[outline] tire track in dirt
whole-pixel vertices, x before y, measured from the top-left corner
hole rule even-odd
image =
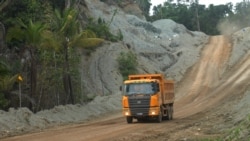
[[[207,110],[212,107],[218,106],[219,104],[223,103],[223,100],[227,98],[225,97],[236,96],[232,94],[243,94],[250,84],[250,52],[248,52],[242,60],[237,63],[234,67],[229,70],[227,64],[231,53],[232,47],[229,41],[226,37],[222,36],[216,36],[211,38],[210,43],[203,49],[201,60],[193,67],[198,69],[191,70],[190,74],[187,74],[187,78],[184,80],[189,80],[195,78],[192,82],[182,82],[182,86],[184,84],[193,83],[190,86],[190,92],[187,87],[178,92],[187,93],[177,101],[175,107],[176,108],[175,117],[181,118],[189,116],[202,111]],[[237,97],[234,98],[237,99]]]
[[[182,83],[182,85],[189,85],[189,87],[186,87],[178,91],[177,95],[182,94],[183,96],[176,101],[175,107],[177,112],[175,112],[175,117],[182,117],[194,114],[200,111],[202,107],[206,107],[202,102],[203,99],[207,97],[214,88],[218,86],[222,73],[226,68],[226,64],[230,56],[232,48],[230,43],[228,39],[224,36],[212,36],[209,42],[204,48],[201,54],[200,61],[193,66],[193,68],[187,76]]]

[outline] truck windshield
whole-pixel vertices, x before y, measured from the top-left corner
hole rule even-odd
[[[125,85],[125,89],[124,89],[125,91],[125,95],[138,94],[153,94],[156,92],[154,91],[153,90],[152,83],[132,83],[131,84],[127,84]]]

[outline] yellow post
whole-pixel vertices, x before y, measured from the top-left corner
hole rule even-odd
[[[19,99],[20,109],[21,107],[21,101],[22,103],[21,96],[21,83],[19,81]]]
[[[17,80],[19,83],[19,99],[20,109],[22,105],[21,102],[22,104],[21,91],[21,83],[23,80],[22,76],[20,75],[19,74]]]

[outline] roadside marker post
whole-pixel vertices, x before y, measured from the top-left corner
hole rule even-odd
[[[21,83],[23,80],[22,76],[19,74],[17,80],[19,84],[19,105],[21,109],[22,104],[20,103],[22,103],[21,90]]]

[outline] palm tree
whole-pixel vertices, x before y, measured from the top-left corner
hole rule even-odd
[[[10,70],[7,68],[9,68],[8,66],[4,61],[0,60],[0,92],[3,92],[10,91],[10,90],[15,82],[16,82],[17,76],[18,75],[11,76]]]
[[[198,11],[199,7],[199,0],[191,0],[190,3],[190,4],[194,4],[195,8],[195,16],[196,22],[197,30],[200,31],[200,27],[199,14],[199,9]]]
[[[75,104],[70,72],[69,49],[76,47],[91,48],[100,44],[105,40],[95,37],[94,33],[90,31],[81,31],[79,22],[77,20],[77,12],[72,9],[67,9],[61,13],[56,9],[50,24],[51,26],[50,30],[48,30],[47,25],[39,22],[32,23],[31,19],[27,25],[22,22],[23,21],[18,21],[18,25],[14,27],[9,29],[7,33],[7,41],[11,41],[13,39],[17,40],[24,44],[25,48],[29,51],[30,59],[29,58],[30,64],[30,97],[32,100],[36,96],[37,82],[37,72],[36,68],[37,66],[38,60],[36,52],[39,49],[44,49],[44,47],[50,47],[56,51],[60,51],[64,54],[63,75],[63,82],[64,88],[66,95],[70,97],[71,103]],[[30,101],[30,109],[36,110],[33,104]],[[67,99],[65,103],[68,103]]]
[[[19,75],[11,75],[10,71],[8,66],[4,61],[0,60],[0,108],[4,108],[7,107],[8,103],[9,103],[7,98],[8,96],[9,98],[9,94],[13,86],[17,79],[17,76]]]
[[[19,41],[24,43],[24,47],[28,50],[30,59],[29,58],[30,68],[30,97],[32,98],[36,95],[37,77],[37,65],[36,67],[37,61],[36,50],[42,46],[45,35],[48,32],[45,32],[46,28],[46,25],[39,22],[37,22],[33,23],[30,19],[29,22],[27,25],[23,23],[23,22],[19,20],[17,23],[18,23],[18,25],[9,29],[7,33],[7,41],[12,41],[10,40],[15,39]],[[28,107],[32,110],[36,110],[33,108],[35,108],[33,104],[30,101],[30,106]]]
[[[86,31],[80,29],[80,24],[77,18],[78,14],[77,11],[71,8],[66,8],[61,14],[59,10],[55,10],[55,13],[52,24],[52,30],[55,34],[56,36],[55,37],[59,44],[61,49],[64,53],[64,59],[63,79],[64,89],[66,93],[70,98],[71,99],[71,103],[74,104],[75,103],[72,85],[72,82],[70,72],[69,53],[69,49],[76,48],[74,47],[90,48],[98,45],[102,43],[104,40],[96,37],[94,33],[90,31]]]
[[[2,12],[2,10],[8,6],[12,1],[13,0],[1,0],[0,3],[0,12]]]
[[[2,52],[3,49],[5,45],[4,41],[5,39],[5,29],[4,25],[0,22],[0,51]]]

